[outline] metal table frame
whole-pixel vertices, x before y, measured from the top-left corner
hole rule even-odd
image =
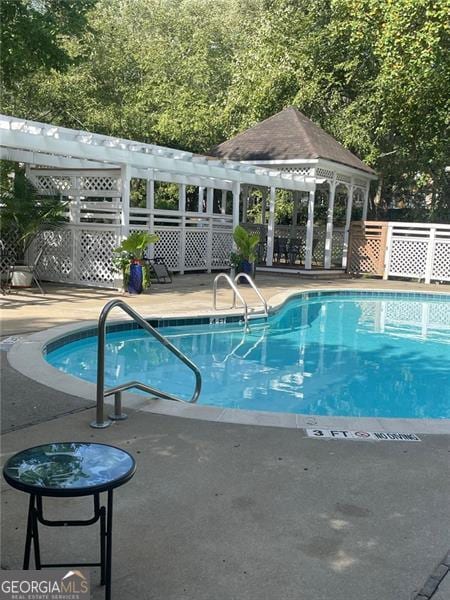
[[[100,567],[100,585],[105,585],[105,600],[111,600],[112,543],[113,497],[113,490],[129,481],[134,475],[136,467],[134,459],[130,456],[133,462],[133,467],[128,473],[118,479],[99,485],[85,488],[65,489],[39,487],[22,483],[4,473],[5,480],[13,487],[30,495],[29,502],[23,566],[23,570],[28,570],[30,565],[31,550],[32,544],[36,569],[64,567]],[[96,523],[100,520],[100,562],[91,563],[83,562],[77,563],[73,562],[67,563],[41,563],[38,523],[51,527],[82,526],[88,526]],[[42,499],[45,497],[61,497],[65,498],[87,496],[93,496],[94,506],[94,514],[91,518],[84,520],[69,520],[53,521],[45,518],[43,512],[43,504]],[[106,506],[101,506],[100,496],[101,492],[106,492],[107,496]],[[107,445],[101,444],[93,442],[98,445]]]

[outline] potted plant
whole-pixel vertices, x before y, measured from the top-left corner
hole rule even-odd
[[[234,229],[233,236],[237,251],[232,253],[230,260],[231,264],[235,266],[237,273],[245,273],[254,277],[255,271],[256,249],[260,241],[259,233],[251,233],[239,225]],[[239,280],[240,283],[244,283],[247,281],[243,278]]]
[[[40,232],[52,230],[62,226],[66,222],[65,211],[67,204],[58,196],[43,197],[37,194],[33,186],[26,178],[25,173],[21,170],[16,170],[13,177],[8,177],[7,185],[2,185],[0,201],[1,205],[0,212],[0,234],[2,239],[14,240],[14,269],[12,285],[16,287],[30,287],[32,282],[32,274],[26,264],[27,253],[32,243]]]
[[[116,254],[114,261],[115,265],[122,273],[124,287],[131,294],[140,294],[144,288],[150,288],[150,275],[148,265],[144,264],[144,256],[148,246],[159,241],[159,236],[145,231],[135,231],[125,238],[121,243],[114,251]]]

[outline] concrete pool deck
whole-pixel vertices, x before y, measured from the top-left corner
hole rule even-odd
[[[90,403],[37,384],[16,372],[4,361],[2,376],[2,408],[3,412],[2,461],[25,447],[57,440],[101,441],[125,448],[135,456],[139,468],[134,479],[116,492],[114,529],[113,596],[117,600],[147,599],[158,600],[380,600],[410,600],[418,594],[436,567],[448,559],[450,436],[424,434],[420,443],[328,441],[306,438],[303,430],[208,422],[132,411],[128,420],[99,431],[87,427],[94,414]],[[30,292],[2,297],[2,335],[20,335],[55,325],[96,318],[101,307],[116,294],[109,291],[51,286],[45,298]],[[206,310],[211,304],[211,275],[176,277],[173,286],[155,286],[149,295],[128,299],[140,312],[184,312],[188,309]],[[2,482],[2,568],[12,569],[21,567],[27,498]],[[331,287],[369,289],[448,291],[448,287],[368,280],[300,280],[296,277],[258,276],[258,284],[268,298],[287,290]],[[61,561],[76,557],[93,560],[95,529],[62,531],[43,528],[41,539],[44,557],[54,559],[57,551]],[[52,516],[57,518],[61,511],[86,506],[82,500],[48,501]],[[448,598],[449,574],[434,593],[433,600]],[[101,598],[104,591],[95,584],[93,598]]]

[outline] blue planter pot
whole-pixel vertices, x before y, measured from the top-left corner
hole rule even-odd
[[[254,263],[251,263],[245,260],[244,259],[241,263],[241,271],[239,272],[245,273],[251,277],[254,278]],[[248,284],[248,281],[244,278],[239,278],[239,283],[244,284]]]
[[[142,293],[143,287],[143,269],[142,265],[134,263],[130,265],[130,275],[128,285],[128,292],[131,294],[138,294]]]

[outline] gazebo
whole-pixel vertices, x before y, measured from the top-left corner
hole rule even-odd
[[[61,195],[67,202],[67,224],[63,229],[42,232],[30,254],[36,254],[38,246],[44,245],[45,251],[39,266],[41,278],[51,281],[105,287],[121,287],[113,263],[114,250],[125,236],[136,230],[150,231],[159,235],[159,242],[149,249],[151,259],[153,252],[164,259],[171,270],[177,272],[223,270],[229,267],[233,228],[239,223],[241,186],[255,186],[269,191],[274,199],[276,188],[307,194],[315,188],[316,179],[308,174],[283,173],[278,170],[217,158],[206,157],[175,149],[0,115],[0,158],[25,164],[28,177],[40,195]],[[155,188],[163,182],[177,185],[177,203],[170,210],[155,204]],[[144,190],[144,206],[132,204],[132,185],[139,181]],[[186,202],[189,191],[191,203]]]
[[[292,194],[292,212],[290,225],[283,225],[275,223],[276,195],[273,189],[268,198],[267,188],[259,188],[258,200],[261,204],[258,213],[260,223],[249,223],[248,213],[255,201],[253,185],[242,185],[241,221],[244,226],[260,233],[262,241],[267,242],[263,263],[268,270],[291,268],[297,272],[312,270],[314,266],[322,269],[339,268],[345,269],[347,265],[349,234],[352,212],[357,205],[361,208],[360,218],[366,221],[370,182],[377,178],[375,171],[366,165],[362,161],[294,107],[287,108],[213,148],[210,152],[213,157],[279,170],[283,172],[312,178],[315,187],[307,193],[295,190]],[[334,222],[337,197],[345,202],[345,222],[340,229]],[[326,204],[326,222],[323,227],[313,225],[318,202]],[[306,227],[297,224],[301,203],[307,204]],[[303,247],[302,254],[289,252],[289,242],[293,248]],[[283,247],[285,258],[281,257]]]

